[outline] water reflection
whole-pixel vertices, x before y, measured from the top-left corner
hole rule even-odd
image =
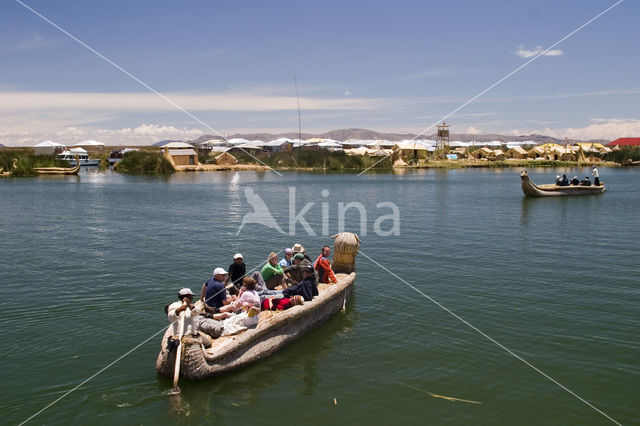
[[[267,358],[247,367],[226,374],[222,376],[198,382],[189,382],[181,379],[180,386],[183,392],[179,395],[168,396],[168,414],[172,419],[192,421],[205,418],[210,420],[214,416],[229,418],[234,407],[253,406],[263,403],[270,395],[264,393],[273,388],[287,384],[299,394],[307,396],[315,394],[317,386],[322,379],[318,374],[318,370],[324,359],[334,352],[336,343],[350,339],[352,330],[358,318],[353,296],[348,304],[345,313],[340,312],[324,324]],[[171,379],[160,378],[159,386],[166,389],[171,389]]]

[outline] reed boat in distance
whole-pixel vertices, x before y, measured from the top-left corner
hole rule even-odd
[[[14,158],[12,164],[12,165],[9,171],[5,172],[3,168],[1,166],[0,169],[0,177],[10,177],[12,174],[12,170],[16,169],[17,167],[18,159],[16,158]]]
[[[588,186],[580,185],[561,186],[554,184],[549,184],[537,185],[532,182],[526,171],[522,171],[520,175],[521,179],[522,189],[525,196],[536,197],[565,196],[602,194],[605,190],[605,185],[601,182],[599,186],[593,185]]]
[[[75,154],[75,160],[76,166],[68,168],[60,167],[46,167],[34,168],[33,170],[39,174],[46,175],[73,175],[78,174],[80,169],[81,165],[78,154]]]
[[[338,282],[331,284],[318,284],[319,295],[310,301],[305,301],[303,305],[294,306],[283,311],[260,311],[257,325],[238,334],[212,339],[199,331],[197,335],[183,335],[178,348],[168,343],[183,334],[177,321],[170,325],[162,339],[161,350],[156,361],[156,370],[160,375],[177,380],[173,373],[179,370],[179,375],[190,380],[201,380],[217,376],[231,370],[236,369],[265,358],[327,320],[332,316],[344,309],[352,293],[355,277],[355,261],[360,241],[356,234],[344,232],[334,236],[334,259],[332,263]],[[179,367],[175,365],[178,358]]]

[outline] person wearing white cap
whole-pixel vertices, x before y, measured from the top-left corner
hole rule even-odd
[[[234,262],[229,266],[228,275],[226,279],[225,284],[226,284],[230,281],[235,286],[230,290],[236,289],[235,293],[237,293],[237,289],[239,289],[242,285],[243,278],[245,277],[246,271],[246,266],[243,260],[243,257],[241,253],[236,253],[234,256]]]
[[[208,306],[215,309],[215,313],[232,311],[235,310],[235,306],[232,302],[234,301],[228,294],[224,283],[228,274],[222,267],[216,267],[213,272],[213,276],[208,281],[203,284],[201,291],[201,300]]]
[[[207,334],[213,338],[216,338],[222,335],[224,331],[224,325],[222,321],[231,315],[228,313],[215,313],[209,318],[205,317],[201,308],[204,305],[198,306],[193,304],[193,297],[196,295],[188,288],[182,288],[178,294],[179,301],[173,303],[167,306],[167,316],[169,321],[173,324],[177,324],[180,314],[190,308],[190,317],[185,318],[186,331],[196,335],[198,330]],[[211,311],[214,309],[210,308],[207,310]]]

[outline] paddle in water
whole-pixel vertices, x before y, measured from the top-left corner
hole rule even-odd
[[[179,327],[178,335],[179,341],[176,351],[176,360],[174,370],[173,384],[173,388],[170,393],[170,395],[178,395],[181,391],[178,385],[179,376],[180,372],[180,365],[182,346],[182,340],[184,329],[184,325],[185,317],[190,315],[190,309],[188,308],[184,312],[180,314]]]

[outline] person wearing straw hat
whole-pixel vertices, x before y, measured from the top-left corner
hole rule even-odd
[[[318,273],[318,281],[321,283],[336,283],[337,279],[331,267],[330,263],[329,258],[331,251],[330,247],[326,245],[322,247],[321,253],[316,260],[313,265]]]
[[[312,259],[307,255],[305,250],[303,246],[299,243],[295,243],[292,248],[294,255],[297,253],[302,253],[305,259],[306,259],[310,262],[312,262]]]
[[[214,338],[220,337],[224,331],[224,325],[222,321],[230,316],[228,312],[220,313],[207,314],[202,310],[203,306],[206,310],[206,305],[200,303],[193,305],[193,299],[195,295],[189,288],[181,288],[178,294],[179,301],[170,304],[167,308],[167,319],[173,324],[177,324],[180,314],[190,308],[190,317],[185,317],[186,330],[190,330],[191,334],[197,334],[197,331],[201,331],[206,334]]]

